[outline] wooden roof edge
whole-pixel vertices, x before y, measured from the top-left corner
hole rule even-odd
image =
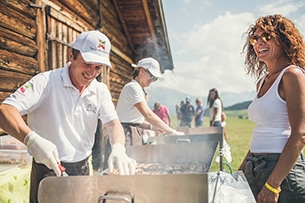
[[[120,21],[121,21],[123,28],[123,29],[125,33],[129,44],[132,51],[133,51],[134,53],[135,49],[134,47],[129,33],[124,19],[121,13],[120,9],[118,5],[117,0],[113,0],[114,4],[114,6],[118,15]]]
[[[173,60],[171,53],[170,45],[168,37],[168,35],[166,23],[164,15],[162,0],[158,0],[158,1],[160,16],[163,28],[164,36],[166,44],[166,47],[168,55],[169,65],[172,66],[166,69],[172,70],[174,69]]]

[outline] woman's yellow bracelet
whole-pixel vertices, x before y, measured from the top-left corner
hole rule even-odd
[[[272,192],[276,194],[278,194],[282,191],[280,189],[276,189],[271,186],[266,182],[265,185],[266,188]]]

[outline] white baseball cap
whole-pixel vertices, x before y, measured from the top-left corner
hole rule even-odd
[[[112,67],[109,59],[109,55],[111,48],[111,44],[109,40],[106,35],[97,30],[94,30],[90,31],[82,32],[75,41],[70,44],[71,47],[77,50],[79,50],[84,60],[89,63],[94,63],[101,64],[105,65],[109,67]]]
[[[155,77],[161,80],[163,80],[163,77],[160,70],[160,66],[158,61],[153,58],[149,57],[148,58],[144,58],[138,61],[138,65],[137,63],[136,67],[141,67],[146,69]]]

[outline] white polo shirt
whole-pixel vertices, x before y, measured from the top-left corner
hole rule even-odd
[[[6,99],[3,103],[9,104],[15,106],[22,115],[28,114],[27,122],[30,128],[44,138],[52,142],[57,146],[60,160],[66,162],[75,162],[80,161],[88,157],[91,153],[94,142],[94,137],[97,126],[98,117],[104,124],[118,117],[115,110],[110,93],[106,85],[95,80],[91,83],[81,95],[71,82],[68,71],[70,64],[69,62],[64,68],[54,70],[41,73],[35,76]]]
[[[122,90],[120,94],[116,109],[120,122],[125,123],[135,123],[139,124],[144,122],[145,118],[135,106],[135,104],[142,102],[146,102],[145,95],[144,91],[140,85],[136,80],[132,80],[132,81],[125,85]]]

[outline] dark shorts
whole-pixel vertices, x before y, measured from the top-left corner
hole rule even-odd
[[[250,155],[247,159],[245,170],[245,175],[255,198],[256,198],[263,187],[269,176],[272,172],[281,154],[271,154],[258,156],[254,156],[250,154]],[[302,153],[298,159],[295,165],[291,170],[288,175],[282,183],[281,186],[281,190],[279,198],[278,203],[305,203],[305,163],[304,158]]]
[[[55,172],[46,167],[44,164],[41,164],[37,163],[33,158],[32,165],[31,175],[30,186],[30,203],[37,203],[38,201],[38,187],[41,180],[49,176],[56,176]],[[84,175],[89,175],[89,167],[88,158],[85,159],[79,162],[73,163],[69,163],[61,162],[62,165],[66,168],[66,172],[69,176]]]
[[[212,121],[210,121],[210,126],[213,127],[221,127],[221,121],[215,121],[213,125],[212,126]]]

